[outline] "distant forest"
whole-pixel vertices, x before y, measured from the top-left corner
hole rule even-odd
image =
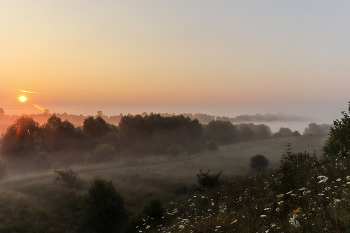
[[[228,117],[224,116],[218,116],[199,113],[191,114],[193,113],[184,113],[183,116],[188,117],[192,120],[196,119],[202,124],[207,124],[213,120],[222,121],[228,121],[234,124],[241,123],[245,123],[249,122],[260,123],[278,121],[282,122],[289,121],[305,121],[309,119],[298,116],[288,115],[282,113],[272,114],[268,113],[264,114],[246,115],[240,115],[233,118]],[[63,113],[53,113],[55,115],[63,120],[67,120],[77,127],[82,126],[84,121],[87,116],[81,115],[83,114],[78,115]],[[5,115],[4,109],[0,108],[0,134],[5,132],[8,126],[21,116],[15,115]],[[102,111],[98,111],[95,117],[99,116],[104,119],[108,123],[118,125],[120,122],[123,116],[127,116],[131,114],[123,115],[123,114],[108,116],[103,114]],[[44,124],[52,114],[32,114],[26,116],[31,117],[40,124]],[[166,117],[175,116],[175,113],[170,114],[168,113],[159,113],[161,116]],[[145,112],[139,115],[144,116],[149,115]]]
[[[216,150],[220,144],[228,144],[251,140],[257,140],[268,139],[273,137],[300,136],[298,131],[293,132],[287,128],[281,128],[278,133],[273,134],[268,126],[261,124],[256,125],[251,123],[232,124],[230,121],[212,120],[205,124],[201,124],[198,119],[194,119],[183,115],[163,115],[159,114],[123,115],[108,117],[99,112],[98,116],[92,117],[76,116],[64,114],[37,114],[35,119],[30,116],[17,117],[1,136],[0,141],[0,150],[2,157],[6,159],[17,158],[29,158],[38,162],[38,166],[45,166],[45,160],[54,159],[66,164],[80,162],[101,162],[110,160],[118,154],[129,156],[141,156],[159,154],[168,154],[174,156],[180,153],[199,153],[205,150]],[[329,130],[329,125],[318,125],[312,122],[304,133],[318,135],[326,135]],[[67,119],[69,115],[73,123],[82,120],[82,126],[77,126]],[[12,118],[4,114],[0,114],[0,120],[6,119],[11,120]],[[36,119],[47,120],[40,124]],[[118,122],[118,124],[109,123],[112,121]],[[104,119],[108,118],[109,122]]]

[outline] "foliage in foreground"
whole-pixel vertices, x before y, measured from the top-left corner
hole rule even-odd
[[[315,232],[348,232],[350,228],[350,173],[348,169],[350,165],[350,158],[343,157],[318,159],[313,155],[306,153],[294,153],[288,148],[282,158],[280,167],[275,171],[260,173],[250,177],[243,177],[228,181],[222,181],[221,186],[191,195],[183,198],[168,208],[166,217],[173,219],[170,224],[153,229],[153,232],[191,232],[195,233],[206,232]]]

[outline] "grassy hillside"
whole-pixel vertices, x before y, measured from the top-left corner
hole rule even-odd
[[[259,153],[265,155],[270,161],[270,168],[277,168],[282,154],[290,142],[294,151],[302,151],[306,150],[311,153],[315,150],[319,155],[326,137],[301,136],[299,137],[281,138],[240,143],[220,147],[218,151],[192,155],[182,154],[176,157],[162,156],[152,156],[139,159],[130,159],[123,157],[112,163],[92,165],[78,165],[71,168],[88,184],[96,177],[112,180],[117,189],[125,199],[127,210],[131,213],[135,213],[140,210],[144,203],[152,197],[157,197],[163,200],[167,208],[171,207],[171,202],[179,197],[179,193],[193,192],[192,186],[197,183],[196,175],[201,168],[204,172],[209,169],[215,173],[223,170],[222,177],[227,177],[227,181],[238,175],[245,175],[250,173],[249,162],[251,157]],[[0,182],[1,193],[0,198],[0,218],[7,223],[0,226],[0,232],[49,232],[65,232],[74,231],[73,225],[80,198],[83,192],[71,189],[54,180],[57,175],[51,170],[39,173],[11,176]],[[230,191],[225,191],[224,197],[230,198]],[[24,215],[28,217],[26,222],[20,220]],[[223,205],[216,201],[213,206]],[[64,170],[64,168],[57,167],[56,170]],[[199,199],[202,203],[205,200]]]

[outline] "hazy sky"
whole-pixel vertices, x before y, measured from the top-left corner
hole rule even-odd
[[[55,112],[79,113],[94,115],[98,109],[109,115],[116,115],[120,113],[165,112],[173,113],[196,112],[233,117],[240,114],[273,113],[282,112],[289,114],[313,117],[317,121],[329,121],[341,116],[340,112],[347,109],[350,98],[350,1],[301,0],[279,1],[260,0],[252,1],[159,0],[117,1],[66,0],[54,1],[2,0],[0,6],[0,107],[4,108],[6,113],[40,113],[34,104]],[[21,104],[17,98],[23,94],[29,99]],[[20,89],[37,93],[22,93]]]

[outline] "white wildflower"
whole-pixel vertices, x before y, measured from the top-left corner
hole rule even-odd
[[[296,218],[298,218],[298,215],[294,214],[292,218],[290,218],[289,222],[292,226],[296,227],[300,227],[300,224]]]

